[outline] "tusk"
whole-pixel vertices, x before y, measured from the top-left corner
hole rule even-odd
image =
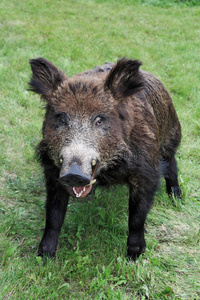
[[[96,160],[92,160],[92,166],[95,166],[96,164]]]
[[[93,185],[96,181],[96,179],[92,180],[91,181],[87,186]]]

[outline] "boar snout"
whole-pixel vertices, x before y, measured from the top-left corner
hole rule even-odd
[[[88,177],[77,163],[73,163],[70,167],[69,171],[65,172],[67,173],[62,173],[61,171],[60,175],[59,180],[62,185],[64,185],[70,195],[75,198],[83,198],[87,196],[91,190],[93,185],[96,181],[94,178],[97,167],[97,162],[96,160],[92,160],[91,165],[92,171],[92,175]]]
[[[80,187],[88,185],[90,183],[90,179],[83,173],[79,165],[77,164],[73,164],[70,168],[70,170],[59,178],[60,182],[68,186],[76,187]]]

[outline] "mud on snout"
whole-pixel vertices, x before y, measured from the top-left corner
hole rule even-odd
[[[69,147],[64,147],[61,152],[60,157],[61,171],[60,169],[59,181],[64,185],[68,192],[72,197],[79,198],[83,198],[87,196],[91,190],[93,185],[96,181],[95,176],[99,161],[99,156],[97,152],[93,148],[89,148],[84,145],[79,145],[73,144]]]

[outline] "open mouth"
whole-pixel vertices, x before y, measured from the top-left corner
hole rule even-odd
[[[92,163],[92,174],[90,182],[88,185],[79,187],[73,187],[69,186],[67,187],[68,191],[72,197],[77,198],[81,198],[79,199],[86,197],[90,192],[92,188],[92,186],[96,181],[96,179],[94,179],[95,173],[97,168],[97,164],[95,160],[93,160]]]

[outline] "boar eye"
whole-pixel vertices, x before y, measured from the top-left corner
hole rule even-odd
[[[56,117],[58,124],[62,126],[63,125],[67,125],[68,123],[68,118],[66,114],[64,113],[59,113],[55,115],[57,116]]]
[[[60,124],[65,124],[65,122],[64,118],[60,118],[59,120]]]
[[[95,121],[96,122],[96,126],[101,126],[103,123],[103,118],[101,117],[97,117]]]

